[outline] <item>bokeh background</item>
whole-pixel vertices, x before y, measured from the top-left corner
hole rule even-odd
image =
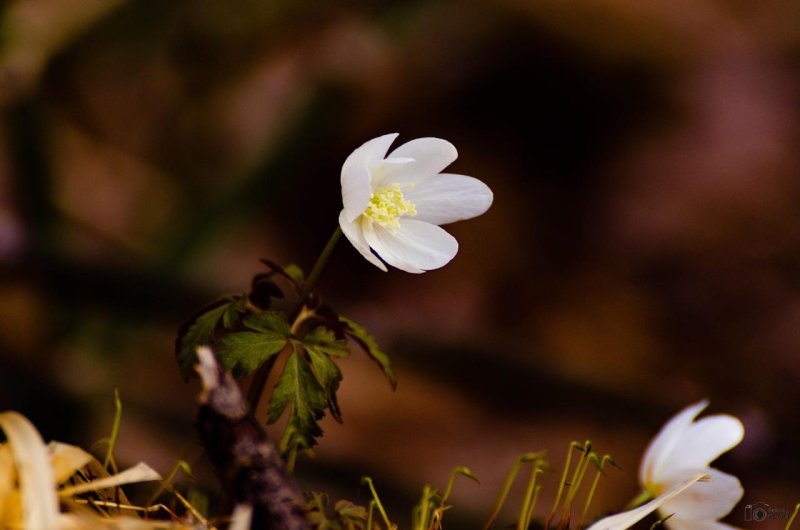
[[[326,301],[369,328],[394,359],[400,383],[393,393],[373,364],[358,354],[342,362],[344,426],[328,422],[316,459],[299,462],[302,485],[367,503],[359,476],[371,475],[401,524],[424,483],[444,485],[451,467],[466,464],[483,480],[480,486],[465,482],[455,489],[452,528],[475,528],[483,521],[508,468],[519,453],[546,449],[558,468],[570,441],[590,439],[619,462],[594,505],[597,511],[619,509],[637,493],[636,472],[641,452],[662,423],[681,408],[707,396],[713,412],[733,412],[745,422],[747,439],[718,465],[740,477],[747,491],[729,521],[754,528],[783,528],[784,522],[744,523],[744,505],[758,501],[789,509],[800,499],[798,387],[800,380],[800,5],[794,0],[670,0],[581,0],[371,1],[243,0],[227,1],[14,0],[3,4],[0,61],[0,409],[15,409],[31,417],[46,437],[88,446],[109,433],[116,389],[125,405],[118,455],[126,461],[144,460],[166,472],[179,457],[193,464],[197,486],[213,494],[215,485],[192,427],[197,383],[180,380],[172,345],[179,322],[222,293],[245,291],[264,257],[309,268],[335,226],[341,203],[338,174],[345,157],[364,140],[397,131],[401,141],[432,135],[452,140],[461,155],[450,171],[479,177],[495,190],[495,203],[487,215],[449,227],[462,248],[450,266],[420,276],[379,271],[341,242],[319,285]],[[541,509],[549,507],[557,480],[554,472],[542,494]]]

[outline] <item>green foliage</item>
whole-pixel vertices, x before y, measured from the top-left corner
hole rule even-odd
[[[309,333],[303,337],[302,342],[305,348],[310,351],[314,351],[336,357],[343,357],[349,355],[349,350],[346,341],[337,339],[333,330],[320,326],[315,328]]]
[[[303,271],[294,264],[282,266],[268,260],[261,260],[268,270],[254,275],[249,293],[222,298],[203,308],[181,328],[176,344],[176,356],[184,377],[191,375],[196,361],[196,347],[205,345],[212,346],[222,367],[238,377],[243,377],[266,365],[271,367],[281,352],[290,352],[269,402],[267,423],[275,423],[289,408],[290,412],[280,447],[291,467],[298,450],[311,449],[322,432],[318,422],[328,410],[336,421],[342,422],[342,413],[336,396],[344,375],[334,360],[350,354],[347,338],[352,338],[381,369],[394,388],[396,381],[388,356],[380,349],[375,340],[360,324],[339,315],[313,295],[293,310],[291,318],[283,311],[270,309],[274,300],[283,298],[283,291],[278,282],[301,295],[306,281]]]
[[[252,372],[273,356],[279,353],[285,346],[288,340],[284,337],[270,332],[260,332],[244,331],[227,335],[218,342],[217,355],[221,364],[226,370],[230,371],[237,377],[242,377]]]
[[[290,282],[297,293],[301,292],[301,288],[305,281],[305,275],[302,269],[298,265],[291,263],[285,266],[282,266],[273,261],[266,259],[262,259],[261,262],[268,267],[270,276],[280,276],[286,279]]]
[[[291,334],[290,326],[284,313],[276,311],[268,311],[266,312],[247,316],[243,321],[244,326],[250,329],[266,333],[272,333],[288,339]]]
[[[236,376],[241,377],[251,373],[274,355],[278,354],[285,346],[290,336],[290,329],[284,313],[269,311],[260,314],[248,315],[243,320],[243,326],[249,330],[230,333],[221,338],[217,344],[217,355],[223,367],[227,370],[231,370]]]
[[[176,357],[182,375],[186,380],[192,373],[196,360],[196,350],[198,346],[213,345],[215,335],[221,323],[224,328],[229,329],[235,325],[244,309],[244,301],[242,297],[228,296],[212,303],[202,309],[194,316],[181,326],[176,343]]]
[[[350,337],[357,342],[370,358],[374,360],[380,367],[394,389],[396,386],[396,379],[390,363],[389,357],[379,347],[376,341],[367,331],[364,327],[345,317],[339,316],[340,321],[344,326],[344,332]]]
[[[453,506],[446,504],[453,490],[456,478],[460,475],[479,483],[477,478],[466,466],[458,466],[452,470],[449,480],[444,492],[440,493],[437,489],[430,485],[424,485],[421,498],[412,511],[412,530],[440,530],[442,527],[442,522],[445,512]]]
[[[246,306],[244,297],[237,297],[232,303],[228,304],[225,311],[222,316],[223,329],[232,329],[237,323],[241,317],[246,311]]]
[[[367,530],[367,524],[368,512],[366,508],[346,500],[339,500],[335,504],[331,513],[329,509],[330,500],[326,494],[317,492],[308,492],[307,497],[307,518],[313,530]]]
[[[276,422],[287,408],[291,407],[290,413],[285,432],[280,444],[283,451],[311,448],[316,442],[316,438],[321,435],[322,431],[317,422],[321,419],[328,404],[325,390],[315,376],[308,362],[302,353],[296,347],[288,358],[272,394],[269,405],[269,411],[267,421],[271,424]]]
[[[324,390],[327,404],[330,411],[335,420],[340,423],[342,422],[342,417],[336,394],[340,383],[342,379],[342,374],[335,362],[323,352],[308,348],[308,352],[312,369],[318,382]]]
[[[303,270],[297,265],[292,262],[283,268],[284,273],[298,286],[303,284],[305,282],[305,278]]]

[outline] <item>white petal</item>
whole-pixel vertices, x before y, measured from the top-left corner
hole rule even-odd
[[[672,449],[670,458],[670,462],[679,463],[679,467],[686,468],[695,468],[706,467],[714,460],[740,443],[744,436],[744,428],[740,420],[732,416],[720,414],[704,417],[690,425]]]
[[[439,173],[457,159],[458,154],[456,148],[448,141],[437,138],[418,138],[410,141],[400,146],[389,154],[387,159],[402,158],[412,158],[414,162],[387,167],[387,172],[379,186],[397,183],[401,185],[415,183],[421,180]]]
[[[736,477],[712,468],[698,470],[675,471],[669,479],[671,483],[676,483],[699,472],[703,472],[711,476],[711,481],[701,483],[664,504],[659,510],[663,516],[675,512],[677,518],[699,520],[716,520],[727,515],[742,498],[744,491],[739,481]]]
[[[102,489],[117,487],[126,484],[158,480],[162,478],[158,473],[145,463],[139,463],[133,467],[113,475],[88,482],[75,485],[63,488],[58,493],[62,496],[69,496]]]
[[[55,490],[53,473],[50,464],[50,459],[41,436],[28,419],[16,412],[11,411],[0,413],[0,427],[4,431],[15,464],[21,491],[24,519],[24,528],[48,530],[57,528],[59,505]]]
[[[342,210],[339,217],[339,223],[343,233],[350,242],[363,257],[383,271],[387,271],[386,267],[370,250],[369,246],[364,237],[361,227],[361,219],[354,222],[348,222],[345,214],[345,210]]]
[[[670,500],[700,480],[706,477],[702,472],[697,474],[678,484],[666,492],[647,503],[631,510],[603,518],[590,526],[587,530],[626,530]]]
[[[390,265],[410,273],[418,273],[442,267],[450,261],[456,255],[458,248],[458,243],[449,233],[435,225],[412,219],[404,218],[400,221],[400,227],[394,235],[375,223],[370,226],[364,224],[364,236],[371,247]]]
[[[669,519],[663,524],[670,530],[739,530],[739,529],[730,525],[716,521],[706,520],[682,519],[676,515]]]
[[[78,447],[57,442],[50,442],[47,447],[48,453],[51,460],[51,466],[54,476],[54,483],[58,485],[70,478],[77,470],[87,465],[94,458],[90,454]]]
[[[404,259],[402,251],[398,252],[397,247],[400,244],[395,240],[395,236],[384,229],[380,226],[373,223],[366,222],[362,224],[364,236],[369,245],[378,255],[383,260],[390,265],[403,271],[416,274],[425,272],[426,271],[413,266]]]
[[[493,199],[493,194],[489,187],[479,180],[472,177],[452,174],[440,174],[420,182],[412,188],[404,192],[405,198],[413,203],[417,212],[415,219],[438,225],[450,223],[475,217],[484,213],[491,206]]]
[[[686,408],[675,416],[664,425],[659,433],[653,438],[642,459],[639,472],[640,484],[646,487],[653,486],[658,482],[656,478],[659,472],[668,462],[673,449],[698,414],[708,406],[708,401],[704,400]]]
[[[341,173],[342,198],[347,220],[351,223],[363,212],[369,201],[372,192],[370,170],[371,165],[383,159],[392,143],[399,134],[391,133],[368,141],[351,153],[344,162]]]

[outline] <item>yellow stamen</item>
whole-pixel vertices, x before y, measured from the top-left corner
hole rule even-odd
[[[363,216],[379,224],[394,234],[399,228],[399,220],[403,215],[414,216],[417,214],[416,209],[413,203],[405,198],[398,183],[389,187],[384,188],[372,194],[369,202],[363,213]]]

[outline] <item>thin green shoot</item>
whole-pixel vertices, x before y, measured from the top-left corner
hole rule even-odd
[[[555,497],[554,502],[549,515],[544,526],[545,530],[548,530],[553,518],[557,512],[560,504],[565,485],[567,484],[567,477],[571,464],[572,454],[575,449],[583,450],[583,446],[577,441],[572,441],[569,447],[565,461],[565,463],[556,497]]]
[[[435,489],[431,485],[427,484],[423,487],[421,499],[418,504],[412,509],[412,526],[413,530],[425,530],[428,528],[432,510],[434,509],[433,499],[437,493]]]
[[[672,513],[660,519],[651,525],[650,530],[655,530],[660,527],[669,519],[675,514],[673,513]]]
[[[370,490],[372,496],[376,506],[382,517],[386,525],[387,529],[391,530],[397,527],[389,520],[389,519],[387,514],[379,498],[376,490],[373,483],[372,479],[369,477],[362,477],[361,482],[367,485]]]
[[[531,471],[522,504],[517,525],[517,530],[527,530],[532,512],[531,508],[532,500],[536,490],[536,482],[538,475],[543,473],[545,468],[545,462],[542,460],[538,460],[531,466]]]
[[[104,469],[108,469],[110,464],[114,474],[118,472],[118,469],[113,457],[114,451],[118,438],[122,414],[122,403],[120,398],[118,389],[115,388],[114,393],[115,415],[113,420],[111,433],[108,442],[108,446],[103,465]]]
[[[183,496],[176,490],[172,489],[172,493],[187,510],[191,513],[193,517],[203,525],[209,528],[213,528],[207,518],[201,513],[197,510],[195,506],[191,503]]]
[[[579,530],[582,528],[583,523],[586,519],[591,502],[596,492],[601,476],[605,475],[604,470],[606,464],[616,465],[612,456],[608,454],[604,455],[601,460],[594,452],[590,457],[596,468],[596,473],[585,501],[577,526]]]
[[[373,530],[374,526],[374,510],[377,504],[377,503],[374,499],[370,501],[368,508],[368,514],[366,526],[366,530]]]
[[[633,509],[644,504],[648,502],[654,498],[654,493],[649,490],[644,490],[627,505],[626,510]]]
[[[566,494],[561,516],[558,527],[560,529],[565,525],[569,528],[572,504],[582,483],[592,454],[591,449],[591,441],[587,440],[583,448],[583,452],[576,466]]]
[[[455,481],[457,476],[461,475],[475,481],[476,483],[480,483],[477,477],[472,473],[470,469],[464,466],[458,466],[453,469],[449,478],[448,483],[441,499],[440,507],[444,507],[446,502],[453,491]]]
[[[526,529],[529,525],[538,503],[539,495],[542,489],[542,485],[537,485],[535,489],[534,495],[526,519]]]
[[[482,530],[488,530],[492,525],[499,514],[510,490],[523,463],[534,461],[542,458],[544,451],[537,453],[528,453],[518,457],[510,470],[494,504],[492,511]]]
[[[172,486],[176,475],[179,470],[183,471],[188,476],[192,476],[191,468],[188,463],[182,460],[178,460],[165,479],[161,481],[160,485],[147,501],[148,506],[153,504],[161,494],[168,490],[174,493],[174,489]]]

